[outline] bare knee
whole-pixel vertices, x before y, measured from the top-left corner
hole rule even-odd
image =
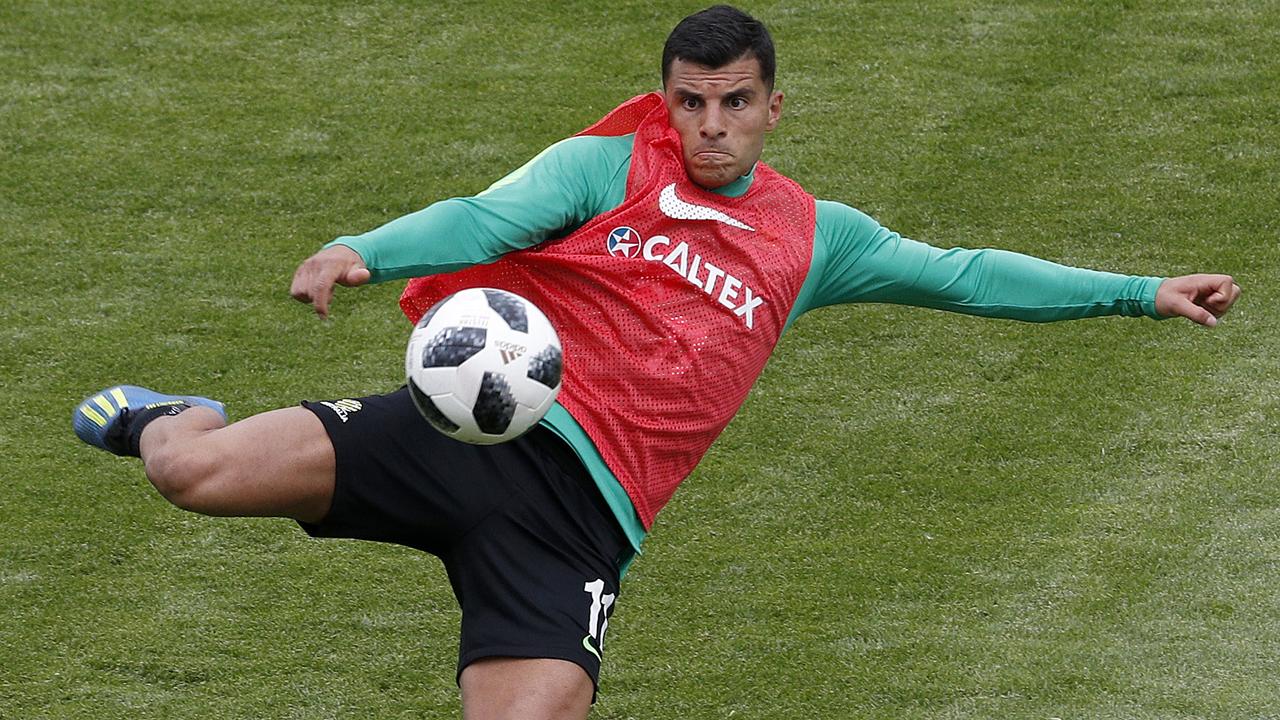
[[[296,407],[266,412],[224,427],[217,414],[196,415],[198,408],[148,426],[141,439],[141,452],[149,480],[166,499],[183,509],[215,516],[279,516],[315,523],[328,513],[335,485],[335,457],[332,445],[319,419],[307,409]]]
[[[477,661],[466,667],[461,676],[462,700],[465,720],[568,720],[587,717],[594,690],[592,680],[580,666],[563,660],[503,658],[499,657]]]
[[[211,489],[225,485],[229,474],[234,472],[234,458],[218,457],[215,447],[209,443],[201,443],[198,438],[189,441],[168,443],[145,455],[145,470],[148,478],[164,498],[181,509],[207,514],[217,514],[215,504],[210,502]]]

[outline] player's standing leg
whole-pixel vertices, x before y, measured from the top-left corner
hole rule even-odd
[[[591,706],[594,690],[591,678],[577,665],[568,661],[553,659],[491,658],[471,663],[462,673],[460,682],[465,720],[572,720],[586,718]]]

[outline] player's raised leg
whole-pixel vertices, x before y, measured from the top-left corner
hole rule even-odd
[[[130,386],[119,386],[90,397],[78,406],[73,424],[78,435],[87,442],[116,454],[141,456],[148,478],[164,497],[179,507],[204,514],[223,516],[277,516],[312,522],[322,519],[331,505],[335,480],[334,449],[321,423],[310,411],[300,407],[271,411],[228,425],[220,402],[193,396],[169,396]]]
[[[198,408],[154,422],[141,435],[141,454],[149,481],[173,504],[188,510],[214,516],[265,516],[286,517],[307,522],[319,522],[331,505],[335,480],[334,450],[324,427],[312,412],[298,406],[271,411],[228,425],[211,411]]]

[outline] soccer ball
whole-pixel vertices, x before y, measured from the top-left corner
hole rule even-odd
[[[561,387],[562,349],[553,325],[535,305],[515,293],[489,288],[468,288],[442,299],[423,316],[411,334],[406,354],[406,374],[409,391],[418,410],[434,427],[451,438],[474,444],[493,444],[513,439],[533,427],[551,407]]]

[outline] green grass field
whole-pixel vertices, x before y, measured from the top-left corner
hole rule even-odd
[[[1246,294],[1228,320],[1211,332],[1180,321],[1110,319],[1037,326],[877,305],[823,309],[796,324],[740,415],[666,511],[627,580],[610,632],[598,718],[1280,718],[1280,487],[1277,482],[1280,231],[1280,1],[926,2],[757,2],[747,7],[774,29],[785,117],[765,157],[817,195],[858,206],[905,235],[943,246],[999,246],[1067,263],[1139,274],[1234,273]],[[630,95],[656,87],[662,40],[694,2],[436,3],[68,2],[0,2],[0,453],[0,718],[404,718],[456,716],[454,603],[437,560],[398,547],[309,540],[287,521],[200,518],[167,506],[131,462],[82,447],[69,430],[70,410],[88,391],[125,381],[223,398],[235,418],[305,399],[361,394],[397,385],[408,327],[394,306],[400,283],[343,292],[328,323],[286,295],[294,266],[331,237],[365,230],[440,198],[474,192]]]

